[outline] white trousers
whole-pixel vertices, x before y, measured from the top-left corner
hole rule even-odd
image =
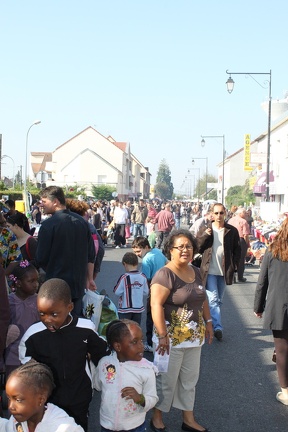
[[[193,411],[195,398],[195,389],[199,376],[200,367],[201,346],[199,347],[185,348],[171,348],[168,369],[167,373],[162,373],[158,375],[156,379],[157,389],[157,393],[159,400],[155,407],[161,411],[166,412],[170,411],[171,406],[184,411]]]

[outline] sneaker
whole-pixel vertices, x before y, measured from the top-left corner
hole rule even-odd
[[[214,331],[214,335],[217,340],[220,341],[222,340],[223,336],[222,330],[218,329]]]
[[[146,343],[144,346],[144,351],[147,352],[151,352],[152,354],[153,350],[152,346],[151,346]]]
[[[119,249],[121,247],[117,245],[115,248],[115,249]]]
[[[127,244],[125,244],[124,246],[123,244],[123,248],[127,248]]]
[[[276,395],[276,399],[280,402],[285,405],[288,405],[288,398],[284,396],[282,392],[278,392]]]

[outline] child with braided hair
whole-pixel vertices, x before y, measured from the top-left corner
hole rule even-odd
[[[8,400],[8,406],[12,415],[9,420],[1,418],[0,429],[6,432],[71,432],[83,432],[82,427],[76,424],[73,418],[68,416],[65,411],[57,406],[46,402],[55,386],[51,369],[46,365],[36,362],[32,360],[16,369],[10,374],[6,384],[6,392]]]
[[[16,368],[21,364],[18,351],[20,340],[28,328],[33,324],[41,320],[37,307],[37,293],[39,285],[38,281],[39,277],[38,272],[34,266],[26,260],[24,260],[17,264],[13,269],[12,274],[8,277],[11,283],[11,287],[12,291],[8,297],[10,309],[10,324],[16,325],[19,330],[19,335],[17,339],[6,348],[5,357],[5,368],[7,376]]]
[[[112,351],[111,355],[103,357],[100,361],[96,369],[95,378],[95,388],[102,391],[100,411],[100,416],[101,432],[143,432],[147,430],[145,423],[146,412],[153,408],[158,400],[156,389],[155,369],[152,363],[143,358],[144,347],[143,342],[143,337],[140,325],[136,322],[131,320],[124,319],[122,320],[115,320],[108,324],[106,331],[107,343]]]

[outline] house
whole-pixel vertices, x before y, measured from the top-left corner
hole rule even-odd
[[[119,199],[136,198],[138,197],[149,198],[150,182],[151,175],[148,168],[143,166],[130,151],[130,143],[126,142],[118,142],[110,136],[105,137],[92,127],[90,126],[85,129],[58,147],[51,153],[31,152],[31,165],[35,180],[38,173],[45,172],[46,176],[45,184],[48,186],[54,184],[63,187],[74,185],[77,187],[85,188],[86,193],[91,195],[91,189],[92,185],[107,185],[115,187]]]

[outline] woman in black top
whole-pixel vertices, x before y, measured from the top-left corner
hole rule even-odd
[[[254,314],[261,319],[263,314],[264,326],[265,329],[271,329],[273,334],[276,353],[276,364],[279,382],[281,389],[276,395],[276,399],[284,405],[288,405],[288,219],[286,218],[282,224],[272,243],[269,246],[264,256],[256,288],[254,304]]]

